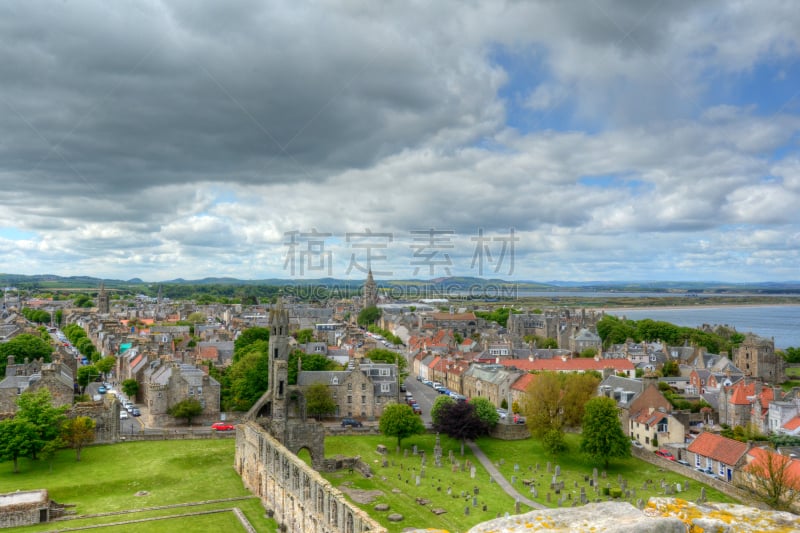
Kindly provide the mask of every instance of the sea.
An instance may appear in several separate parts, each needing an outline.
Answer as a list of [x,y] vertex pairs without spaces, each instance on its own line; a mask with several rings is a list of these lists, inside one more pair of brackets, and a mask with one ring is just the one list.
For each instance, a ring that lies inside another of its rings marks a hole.
[[696,327],[704,324],[733,326],[740,333],[754,333],[765,338],[774,338],[775,348],[800,347],[800,305],[727,305],[723,306],[688,308],[682,307],[668,308],[606,309],[606,313],[635,320],[647,318],[669,322],[681,326]]

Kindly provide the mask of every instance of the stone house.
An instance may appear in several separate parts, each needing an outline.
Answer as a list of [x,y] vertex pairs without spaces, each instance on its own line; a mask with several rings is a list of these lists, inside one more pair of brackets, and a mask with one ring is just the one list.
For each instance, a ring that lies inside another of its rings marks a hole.
[[527,390],[533,380],[536,379],[536,374],[526,373],[520,376],[512,385],[510,390],[511,396],[511,404],[509,408],[510,411],[515,402],[523,412],[525,410],[528,398]]
[[[732,427],[739,426],[746,427],[751,423],[760,433],[767,433],[769,429],[769,405],[776,397],[774,388],[765,386],[759,381],[744,379],[729,387],[721,387],[718,401],[719,421]],[[781,394],[778,390],[778,399]]]
[[379,418],[387,404],[399,402],[399,390],[397,368],[395,364],[375,363],[354,357],[350,369],[339,371],[302,371],[298,374],[297,385],[304,391],[310,386],[317,383],[323,383],[327,385],[337,406],[334,416],[358,417],[370,420]]
[[473,312],[458,313],[452,312],[448,313],[442,312],[436,312],[420,316],[420,328],[430,328],[436,330],[448,329],[455,333],[459,333],[463,337],[467,337],[479,331],[483,321],[477,318]]
[[193,423],[208,424],[218,420],[220,412],[220,384],[201,369],[193,365],[171,361],[154,360],[149,364],[140,383],[140,393],[148,409],[145,413],[149,418],[147,425],[158,426],[173,426],[182,422],[168,414],[169,409],[179,402],[189,399],[196,399],[203,407],[203,413],[193,419]]
[[653,451],[668,444],[683,444],[688,428],[684,421],[675,416],[671,405],[654,383],[649,383],[630,403],[628,410],[628,421],[627,432],[631,438],[640,442],[646,449]]
[[20,364],[16,364],[13,356],[9,356],[5,377],[0,383],[0,412],[11,413],[16,412],[17,408],[16,402],[19,396],[26,391],[35,392],[42,389],[47,389],[51,394],[53,406],[71,405],[74,397],[74,380],[69,367],[59,362],[45,363],[41,360],[27,361]]
[[17,528],[46,522],[64,515],[65,508],[50,499],[47,489],[37,489],[0,494],[0,528]]
[[581,328],[569,337],[569,350],[577,354],[587,349],[596,349],[599,353],[602,348],[602,340],[598,334],[586,328]]
[[768,429],[769,434],[782,434],[795,435],[800,434],[800,388],[795,388],[782,395],[778,394],[773,401],[769,403],[768,410]]
[[504,399],[508,401],[511,397],[511,385],[524,373],[515,369],[505,368],[500,365],[489,365],[473,364],[462,375],[463,388],[461,393],[468,398],[482,397],[486,398],[498,408]]
[[642,380],[637,379],[625,378],[614,375],[609,375],[598,385],[598,396],[603,396],[611,398],[615,400],[619,409],[620,420],[623,431],[629,431],[629,421],[630,405],[634,398],[644,390],[644,384]]
[[730,483],[733,479],[735,471],[742,466],[746,452],[751,447],[747,444],[706,431],[699,434],[689,445],[687,449],[688,460],[691,466],[704,469],[710,469],[716,477]]

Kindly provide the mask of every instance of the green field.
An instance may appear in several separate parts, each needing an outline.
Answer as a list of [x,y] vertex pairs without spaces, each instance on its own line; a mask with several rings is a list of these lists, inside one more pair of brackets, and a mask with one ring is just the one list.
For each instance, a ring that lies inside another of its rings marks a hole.
[[[398,532],[408,527],[445,529],[451,531],[464,531],[477,524],[508,512],[514,514],[516,502],[495,483],[490,482],[488,473],[466,448],[463,460],[458,442],[442,437],[443,466],[437,469],[433,464],[434,435],[422,435],[403,440],[403,448],[410,449],[416,444],[419,450],[425,450],[427,458],[426,476],[418,488],[414,482],[421,465],[421,458],[394,452],[396,440],[379,436],[349,437],[326,437],[326,455],[359,456],[372,467],[374,476],[367,480],[357,473],[342,472],[324,475],[334,486],[379,492],[371,503],[360,505],[391,532]],[[584,476],[591,477],[594,465],[577,451],[580,436],[568,433],[567,438],[571,451],[556,458],[548,457],[537,440],[503,441],[487,438],[479,439],[478,444],[509,482],[516,475],[515,487],[523,496],[549,507],[557,507],[559,496],[548,489],[553,473],[547,474],[548,460],[554,470],[557,463],[561,472],[559,480],[565,482],[564,505],[571,506],[580,493],[580,486],[587,486]],[[599,487],[618,487],[618,475],[623,475],[629,489],[636,488],[636,497],[626,499],[635,504],[640,497],[645,502],[652,496],[665,495],[659,482],[686,484],[686,478],[641,460],[631,458],[611,462],[605,479],[599,478]],[[451,449],[459,463],[468,458],[476,467],[476,478],[472,480],[467,472],[452,472],[447,457]],[[690,489],[676,496],[689,500],[698,500],[701,484],[690,480]],[[706,497],[708,501],[735,502],[732,498],[706,486]],[[382,456],[375,451],[379,443],[388,447],[388,467],[381,466]],[[394,511],[403,515],[406,519],[399,523],[391,523],[385,518]],[[535,481],[539,497],[533,497],[522,479]],[[372,510],[376,503],[388,503],[391,510],[380,512]],[[478,507],[473,507],[472,492],[475,486],[479,487]],[[594,499],[600,497],[587,487],[587,498]],[[437,516],[431,511],[435,508],[445,509],[446,513]],[[430,500],[425,506],[416,502],[418,496]],[[643,489],[645,480],[653,480],[648,489]],[[520,513],[531,509],[525,505],[521,505]],[[465,507],[470,507],[470,514],[465,516]],[[551,501],[547,501],[547,492],[551,492]],[[453,494],[447,495],[448,486]],[[461,491],[469,494],[462,498]],[[514,464],[520,467],[515,473]]]
[[[275,522],[264,517],[264,510],[258,499],[250,495],[233,468],[234,452],[233,440],[215,440],[140,442],[85,448],[81,462],[76,462],[73,450],[62,450],[51,463],[20,459],[20,474],[14,474],[12,462],[0,463],[0,492],[46,488],[56,502],[74,505],[75,519],[23,528],[27,532],[41,532],[91,526],[113,532],[159,532],[180,529],[182,533],[217,531],[245,531],[230,509],[239,508],[258,531],[277,531]],[[379,436],[339,436],[326,438],[326,456],[359,456],[371,466],[374,475],[368,479],[356,472],[342,471],[324,475],[392,533],[410,527],[464,531],[476,524],[515,511],[515,501],[498,487],[467,448],[461,458],[459,442],[442,437],[443,467],[434,466],[434,435],[411,436],[402,442],[409,455],[395,452],[396,439]],[[584,476],[591,476],[593,466],[576,451],[578,435],[566,435],[572,451],[557,458],[547,458],[536,440],[512,441],[478,440],[481,448],[509,481],[516,475],[515,487],[526,497],[555,508],[557,499],[553,493],[549,504],[545,499],[551,475],[546,472],[547,461],[561,466],[560,480],[565,481],[565,505],[571,505],[578,493],[573,484],[585,485]],[[617,475],[622,475],[640,499],[663,494],[659,481],[686,483],[682,477],[637,459],[613,461],[600,485],[617,486]],[[459,464],[469,459],[477,468],[474,480],[467,469],[453,472],[447,456],[451,450]],[[410,451],[414,445],[426,452],[426,473],[417,487],[416,476],[420,474],[421,458]],[[691,482],[689,491],[679,495],[691,501],[699,497],[700,483]],[[706,487],[707,500],[731,502],[730,497]],[[537,499],[522,484],[523,479],[534,480],[539,490]],[[387,466],[382,466],[383,456],[376,451],[379,443],[388,447]],[[386,516],[395,512],[404,515],[404,521],[391,524]],[[377,503],[389,504],[389,511],[373,510]],[[645,479],[655,481],[651,490],[642,489]],[[478,486],[477,506],[473,506],[474,488]],[[531,509],[521,504],[521,513]]]
[[[247,491],[233,468],[234,454],[234,440],[167,441],[128,443],[90,447],[84,450],[81,462],[76,462],[74,451],[68,450],[59,451],[52,463],[20,459],[20,474],[14,474],[12,462],[0,463],[0,492],[12,492],[18,490],[47,489],[51,498],[61,504],[73,504],[76,517],[117,512],[124,514],[81,518],[57,523],[59,529],[108,524],[108,531],[174,531],[178,525],[182,532],[245,531],[231,511],[193,516],[179,516],[208,511],[240,508],[252,525],[260,531],[276,531],[276,524],[264,517],[264,510],[259,501]],[[21,530],[33,532],[54,530],[54,523],[27,527]],[[160,520],[126,524],[121,523],[153,517],[174,517]],[[229,498],[245,498],[232,501],[207,502]],[[166,506],[176,507],[157,509]]]

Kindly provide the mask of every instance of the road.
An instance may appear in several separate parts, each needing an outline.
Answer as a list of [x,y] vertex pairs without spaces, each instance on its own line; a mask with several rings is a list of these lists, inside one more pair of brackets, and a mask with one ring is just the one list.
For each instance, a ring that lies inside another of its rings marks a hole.
[[423,422],[427,425],[431,424],[430,412],[434,401],[440,395],[433,388],[425,385],[421,382],[416,380],[415,376],[408,376],[405,381],[406,388],[413,396],[419,405],[422,411],[422,416]]

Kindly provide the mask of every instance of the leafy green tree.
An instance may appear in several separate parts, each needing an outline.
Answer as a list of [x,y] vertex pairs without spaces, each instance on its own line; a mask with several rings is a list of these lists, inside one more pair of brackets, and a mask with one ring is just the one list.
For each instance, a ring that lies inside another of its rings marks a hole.
[[130,398],[135,398],[138,393],[139,389],[139,384],[137,380],[131,378],[123,381],[121,387],[126,396]]
[[0,421],[0,460],[5,461],[9,460],[14,462],[14,474],[19,473],[18,462],[19,458],[35,454],[35,446],[38,436],[35,425],[24,419],[13,418]]
[[307,354],[299,350],[294,350],[290,353],[288,365],[288,384],[293,385],[297,383],[298,371],[298,360],[303,371],[314,371],[335,370],[340,368],[338,364],[334,361],[321,354]]
[[55,313],[55,322],[57,326],[60,326],[63,322],[63,311],[62,309],[58,309]]
[[582,423],[586,403],[596,395],[597,388],[601,380],[598,376],[591,373],[560,373],[558,376],[561,384],[562,398],[561,403],[563,415],[562,422],[565,427],[578,427]]
[[376,322],[380,317],[382,313],[380,309],[375,306],[371,306],[363,309],[359,312],[357,319],[357,323],[362,326],[367,326]]
[[604,467],[608,468],[609,458],[624,458],[630,456],[630,441],[623,431],[618,416],[618,409],[616,403],[612,398],[604,397],[595,397],[587,402],[584,415],[580,451],[587,454],[594,460],[603,461]]
[[408,375],[408,365],[404,355],[394,351],[381,348],[375,348],[366,352],[365,357],[375,362],[393,364],[397,364],[400,377],[402,378]]
[[93,419],[85,416],[78,416],[78,417],[64,421],[61,427],[61,431],[60,436],[61,440],[76,451],[76,461],[80,463],[82,449],[88,444],[94,442],[95,438],[95,423]]
[[435,425],[441,422],[442,413],[446,411],[447,407],[448,406],[455,403],[454,399],[447,395],[438,395],[434,401],[432,405],[430,414],[431,414],[432,423]]
[[199,416],[203,411],[203,407],[199,401],[193,398],[189,398],[178,402],[168,409],[168,414],[176,418],[185,418],[188,425],[191,425],[192,418]]
[[541,438],[551,429],[561,429],[563,425],[563,418],[561,385],[558,374],[551,372],[543,372],[536,375],[528,387],[526,394],[526,404],[524,412],[527,416],[527,424],[534,436]]
[[296,339],[299,344],[305,344],[314,341],[314,333],[313,329],[307,328],[309,329],[301,329],[296,331],[294,335]]
[[385,435],[391,437],[397,437],[397,448],[401,446],[402,439],[415,435],[422,434],[425,432],[425,428],[420,417],[415,414],[410,406],[405,404],[389,403],[384,409],[379,421],[379,430]]
[[21,334],[4,343],[0,343],[0,376],[4,376],[9,355],[14,355],[16,363],[21,363],[26,358],[31,361],[37,359],[41,359],[45,362],[50,362],[52,358],[52,354],[53,350],[50,344],[37,335],[27,334]]
[[579,353],[579,357],[582,358],[592,358],[596,356],[598,352],[597,348],[591,347],[583,350]]
[[787,347],[783,352],[783,356],[786,362],[794,364],[800,363],[800,347]]
[[557,455],[562,453],[568,451],[568,445],[563,431],[559,429],[554,428],[547,431],[542,438],[542,443],[546,452],[552,455]]
[[64,442],[59,436],[57,438],[47,442],[39,453],[40,460],[48,462],[50,472],[52,472],[53,460],[57,452],[66,446]]
[[499,421],[499,415],[495,407],[487,398],[481,397],[472,397],[469,401],[474,407],[476,416],[490,429],[494,427]]
[[464,445],[466,440],[472,440],[480,436],[488,434],[490,428],[486,422],[479,417],[476,411],[475,404],[470,402],[454,402],[454,403],[443,406],[439,414],[439,422],[434,425],[435,430],[444,433],[452,438],[461,440],[461,453],[462,457],[464,453]]
[[37,457],[37,453],[45,446],[47,442],[58,437],[61,424],[65,417],[64,413],[70,406],[53,407],[52,398],[48,389],[42,389],[36,392],[26,391],[19,396],[16,403],[18,407],[15,419],[26,420],[34,426],[36,435],[32,442],[31,453],[34,461]]
[[307,388],[305,392],[306,408],[308,414],[318,419],[323,416],[335,414],[337,405],[332,396],[330,389],[323,383],[314,383]]
[[234,342],[234,350],[233,363],[237,362],[241,357],[245,349],[254,343],[260,341],[269,341],[270,331],[268,328],[260,327],[253,327],[243,330],[237,337]]
[[268,388],[268,367],[269,363],[268,350],[268,342],[264,340],[259,340],[254,342],[240,352],[240,359],[232,364],[228,371],[230,382],[230,401],[232,410],[247,411],[261,396]]
[[663,376],[680,376],[680,368],[678,362],[673,360],[669,360],[664,363],[661,371]]
[[100,374],[97,368],[93,365],[86,365],[78,368],[77,373],[77,381],[80,387],[82,392],[84,392],[89,383],[95,380]]
[[106,375],[115,367],[116,363],[116,358],[113,356],[107,356],[100,359],[93,364],[101,374]]
[[79,294],[73,301],[73,305],[76,307],[80,307],[84,308],[93,307],[94,304],[92,299],[89,295],[85,294]]
[[205,314],[201,312],[194,312],[187,315],[186,321],[194,324],[203,323],[207,322],[207,318]]

